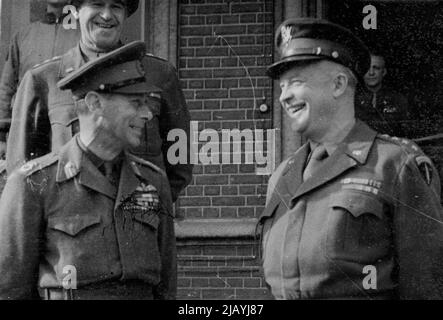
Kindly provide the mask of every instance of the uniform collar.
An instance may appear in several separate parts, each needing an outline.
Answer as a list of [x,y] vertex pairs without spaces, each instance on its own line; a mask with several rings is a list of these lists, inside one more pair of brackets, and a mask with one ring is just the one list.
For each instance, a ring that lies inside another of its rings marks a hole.
[[345,138],[341,144],[340,144],[346,154],[361,164],[366,163],[370,150],[372,146],[377,135],[377,132],[372,129],[362,121],[357,120],[355,124],[349,133]]
[[80,48],[80,44],[77,44],[77,45],[64,54],[61,58],[61,60],[59,72],[59,79],[61,79],[68,75],[70,73],[76,70],[86,63],[81,52]]

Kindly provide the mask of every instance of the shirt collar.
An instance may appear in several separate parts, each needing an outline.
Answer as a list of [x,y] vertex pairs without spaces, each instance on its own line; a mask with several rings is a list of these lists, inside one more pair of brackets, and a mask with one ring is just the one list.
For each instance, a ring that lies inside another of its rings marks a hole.
[[[351,131],[355,125],[356,124],[356,120],[354,118],[354,120],[350,122],[343,128],[338,136],[337,136],[335,141],[331,142],[323,142],[322,144],[324,145],[326,150],[328,154],[328,156],[332,155],[339,146],[345,139]],[[318,147],[321,143],[318,142],[313,141],[309,141],[311,151]]]

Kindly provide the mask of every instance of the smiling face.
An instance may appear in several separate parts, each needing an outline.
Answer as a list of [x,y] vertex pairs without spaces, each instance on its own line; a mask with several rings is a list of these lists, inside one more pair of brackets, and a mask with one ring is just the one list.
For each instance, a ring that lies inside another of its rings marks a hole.
[[115,0],[85,0],[79,8],[78,15],[81,31],[82,42],[88,47],[95,50],[107,52],[113,49],[118,45],[122,31],[124,22],[126,18],[126,7],[123,1]]
[[317,140],[327,134],[329,129],[330,121],[334,116],[335,110],[333,106],[333,93],[334,85],[329,66],[327,61],[321,61],[308,64],[295,65],[281,75],[279,80],[281,89],[280,102],[286,112],[291,120],[291,126],[293,130],[309,139]]
[[110,94],[105,95],[100,95],[100,103],[103,107],[102,115],[103,119],[103,128],[108,132],[110,136],[114,138],[116,143],[120,143],[123,148],[137,148],[141,143],[146,121],[150,119],[150,111],[145,99],[144,95],[132,95]]

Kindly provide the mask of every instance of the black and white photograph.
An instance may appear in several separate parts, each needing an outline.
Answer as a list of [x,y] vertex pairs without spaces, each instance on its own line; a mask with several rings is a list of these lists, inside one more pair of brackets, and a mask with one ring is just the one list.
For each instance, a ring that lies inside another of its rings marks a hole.
[[170,311],[179,319],[232,318],[266,319],[279,305],[275,300],[443,300],[443,211],[442,202],[443,148],[443,1],[431,0],[0,0],[0,300],[176,300]]

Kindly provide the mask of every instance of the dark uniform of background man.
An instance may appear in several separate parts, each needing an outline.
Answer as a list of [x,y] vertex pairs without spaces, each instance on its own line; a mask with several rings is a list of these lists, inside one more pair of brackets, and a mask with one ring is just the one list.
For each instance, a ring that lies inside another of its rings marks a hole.
[[145,51],[144,43],[139,41],[130,44],[85,65],[61,81],[59,85],[64,89],[71,89],[76,97],[76,108],[80,124],[80,132],[59,151],[31,161],[9,175],[0,203],[0,299],[27,299],[38,298],[37,288],[44,299],[174,299],[176,294],[176,251],[171,199],[169,187],[165,172],[152,163],[127,153],[128,148],[141,144],[144,122],[151,112],[147,103],[146,84],[141,64]]
[[410,141],[379,134],[354,117],[354,95],[357,78],[361,79],[369,67],[369,54],[364,44],[348,30],[323,20],[295,19],[285,21],[277,30],[276,41],[282,59],[269,67],[268,74],[279,81],[281,89],[280,101],[291,121],[293,130],[304,136],[309,141],[277,168],[269,182],[266,206],[260,218],[263,234],[262,241],[264,277],[276,299],[354,298],[360,299],[419,298],[443,298],[443,227],[439,177],[430,160]]
[[[78,122],[71,93],[67,90],[62,92],[55,86],[58,81],[76,70],[85,63],[121,46],[120,38],[124,22],[128,16],[136,11],[139,1],[109,0],[76,0],[72,2],[77,7],[82,40],[72,49],[62,56],[35,67],[26,74],[18,90],[14,106],[7,153],[7,165],[8,173],[28,160],[60,149],[78,130]],[[175,68],[167,61],[147,54],[143,60],[142,67],[145,73],[146,86],[150,115],[146,122],[141,145],[133,150],[134,154],[154,163],[167,172],[174,202],[179,194],[190,181],[192,173],[192,165],[188,164],[170,165],[166,158],[168,147],[174,143],[166,141],[169,130],[177,128],[189,133],[190,117],[179,83]]]
[[406,136],[407,132],[403,129],[406,127],[401,125],[401,121],[408,120],[410,111],[406,97],[384,84],[383,80],[387,74],[386,63],[384,57],[376,53],[371,53],[371,65],[364,77],[365,86],[360,87],[356,94],[356,101],[355,105],[356,111],[356,117],[370,124],[372,128],[380,133],[398,136]]
[[47,8],[46,13],[42,20],[32,23],[15,34],[10,43],[0,82],[0,157],[3,157],[6,151],[6,133],[8,132],[10,124],[12,101],[18,86],[26,71],[48,59],[63,54],[73,47],[78,41],[80,37],[80,31],[78,27],[74,29],[66,29],[63,25],[63,21],[69,13],[63,14],[63,7],[71,2],[68,0],[47,0]]

